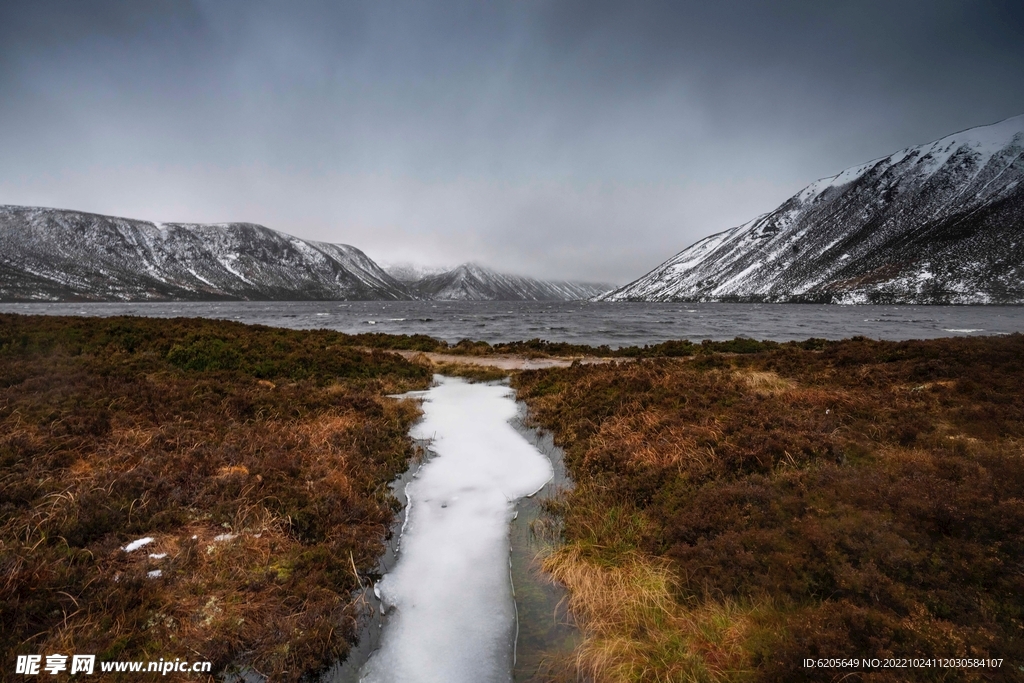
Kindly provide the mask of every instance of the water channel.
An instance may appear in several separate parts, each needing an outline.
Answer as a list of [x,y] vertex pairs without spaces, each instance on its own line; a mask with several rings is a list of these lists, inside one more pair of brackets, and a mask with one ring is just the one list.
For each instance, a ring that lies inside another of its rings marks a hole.
[[541,502],[567,484],[559,453],[548,438],[523,425],[524,409],[507,386],[438,376],[430,390],[404,395],[422,401],[423,416],[410,435],[426,447],[426,455],[393,485],[405,508],[391,548],[382,563],[383,578],[367,592],[368,617],[360,644],[345,663],[326,674],[324,683],[389,682],[507,683],[529,680],[554,654],[571,650],[575,636],[561,601],[562,593],[542,575],[535,556],[552,535],[534,533],[539,523],[550,530]]

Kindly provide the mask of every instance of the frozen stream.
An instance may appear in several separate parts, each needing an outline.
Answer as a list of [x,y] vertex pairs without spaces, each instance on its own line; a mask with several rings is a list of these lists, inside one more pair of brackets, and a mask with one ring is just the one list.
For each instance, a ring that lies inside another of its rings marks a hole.
[[378,584],[380,596],[390,610],[379,648],[368,660],[360,675],[360,681],[387,683],[478,683],[511,681],[516,620],[509,567],[509,528],[516,500],[538,491],[553,475],[552,464],[509,423],[518,411],[510,388],[441,377],[432,389],[415,394],[423,399],[423,418],[412,431],[413,438],[429,440],[434,457],[424,464],[407,488],[408,508],[397,564]]

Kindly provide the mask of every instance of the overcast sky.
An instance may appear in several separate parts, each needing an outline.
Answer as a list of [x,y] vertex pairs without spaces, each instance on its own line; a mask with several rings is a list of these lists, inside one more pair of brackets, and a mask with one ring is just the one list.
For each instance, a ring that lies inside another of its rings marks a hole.
[[251,221],[305,238],[353,244],[378,260],[449,264],[472,260],[503,270],[530,275],[623,283],[634,279],[694,241],[764,213],[814,179],[911,145],[1024,112],[1024,3],[1014,2],[855,2],[539,2],[210,2],[0,0],[0,203],[50,206],[169,222]]

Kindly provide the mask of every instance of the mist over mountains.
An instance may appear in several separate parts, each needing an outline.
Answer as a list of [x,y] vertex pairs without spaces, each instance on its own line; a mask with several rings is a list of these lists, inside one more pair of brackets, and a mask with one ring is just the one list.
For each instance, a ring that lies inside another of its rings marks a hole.
[[163,224],[66,210],[0,205],[0,301],[379,300],[428,299],[493,300],[567,300],[589,298],[613,288],[504,275],[474,264],[407,280],[408,272],[398,273],[402,280],[388,273],[359,249],[348,245],[308,241],[250,223],[200,224],[168,223]]
[[1024,303],[1024,118],[1023,114],[991,125],[969,129],[921,146],[911,147],[812,183],[774,210],[742,225],[700,240],[637,280],[599,298],[605,301],[706,301],[951,304]]

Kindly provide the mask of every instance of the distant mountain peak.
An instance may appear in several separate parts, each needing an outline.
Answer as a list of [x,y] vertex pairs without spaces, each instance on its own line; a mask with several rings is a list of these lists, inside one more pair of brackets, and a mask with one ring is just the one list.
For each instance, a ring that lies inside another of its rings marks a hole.
[[589,299],[613,288],[607,285],[560,281],[550,281],[501,273],[477,263],[469,262],[460,265],[446,272],[424,277],[413,285],[414,292],[422,298],[436,300],[508,300],[549,301]]
[[415,282],[429,275],[434,275],[449,271],[452,268],[445,266],[433,266],[405,261],[401,262],[379,262],[381,267],[390,275],[399,281],[407,284]]
[[774,210],[744,224],[700,240],[634,282],[599,298],[610,301],[805,301],[851,303],[1024,303],[1024,114],[986,126],[965,130],[926,144],[908,148],[811,183]]

